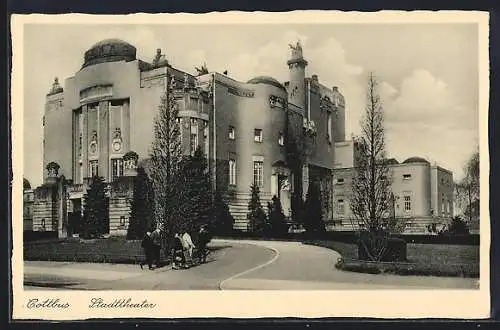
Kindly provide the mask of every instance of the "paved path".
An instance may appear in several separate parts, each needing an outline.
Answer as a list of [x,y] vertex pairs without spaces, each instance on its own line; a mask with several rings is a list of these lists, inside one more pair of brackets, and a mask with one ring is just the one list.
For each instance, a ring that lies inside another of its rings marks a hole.
[[212,290],[216,289],[229,290],[309,290],[388,289],[454,289],[477,288],[477,281],[473,279],[413,276],[379,275],[363,274],[340,271],[333,266],[340,254],[328,249],[292,242],[214,240],[212,245],[220,247],[211,262],[186,270],[172,270],[169,266],[152,271],[146,270],[142,271],[137,265],[122,265],[49,262],[25,262],[25,289],[37,289],[30,285],[46,286],[50,289],[58,288],[69,289],[104,290],[166,290],[187,289]]
[[222,282],[222,288],[226,290],[231,289],[248,289],[271,290],[281,289],[300,290],[311,290],[378,289],[474,289],[478,288],[476,279],[471,279],[444,277],[381,275],[365,274],[341,271],[334,266],[340,254],[332,250],[304,244],[297,242],[263,242],[255,241],[251,244],[274,249],[277,254],[273,262],[260,268],[231,278]]

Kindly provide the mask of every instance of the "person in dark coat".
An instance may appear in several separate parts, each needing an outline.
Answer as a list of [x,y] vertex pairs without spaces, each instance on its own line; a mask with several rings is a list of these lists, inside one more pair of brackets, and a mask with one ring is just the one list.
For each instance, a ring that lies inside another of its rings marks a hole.
[[143,266],[147,263],[150,270],[154,269],[153,268],[152,263],[153,265],[153,241],[151,236],[151,232],[146,232],[143,239],[141,243],[141,247],[143,248],[144,252],[146,258],[140,264],[141,269],[143,269]]
[[202,226],[199,231],[198,234],[198,252],[200,259],[200,261],[204,263],[206,262],[207,252],[207,245],[210,241],[211,239],[210,234],[208,230],[205,226]]
[[152,254],[153,261],[157,268],[161,266],[161,233],[160,229],[156,229],[151,235],[152,241],[152,250],[153,250]]

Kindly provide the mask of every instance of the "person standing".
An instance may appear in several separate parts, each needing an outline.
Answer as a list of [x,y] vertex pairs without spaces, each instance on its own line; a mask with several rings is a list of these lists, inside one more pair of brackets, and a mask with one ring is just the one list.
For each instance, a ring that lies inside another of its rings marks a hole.
[[192,258],[193,250],[195,246],[192,241],[190,234],[186,231],[182,236],[182,240],[184,244],[184,247],[186,251],[186,263],[189,265],[187,266],[191,266],[192,262]]
[[173,269],[180,269],[186,262],[184,252],[184,246],[183,244],[181,235],[179,233],[175,233],[174,237],[173,256]]
[[203,226],[199,229],[198,236],[198,252],[200,259],[200,261],[204,263],[206,262],[207,252],[207,245],[209,242],[211,238],[210,238],[208,230]]
[[147,231],[149,232],[146,232],[141,243],[141,247],[143,248],[145,256],[145,260],[141,261],[140,266],[143,270],[143,266],[147,263],[150,270],[154,269],[153,268],[152,263],[153,265],[153,242],[151,236],[151,232]]
[[152,257],[157,268],[160,267],[161,259],[161,233],[160,229],[156,229],[151,235],[152,239],[152,247],[153,253]]

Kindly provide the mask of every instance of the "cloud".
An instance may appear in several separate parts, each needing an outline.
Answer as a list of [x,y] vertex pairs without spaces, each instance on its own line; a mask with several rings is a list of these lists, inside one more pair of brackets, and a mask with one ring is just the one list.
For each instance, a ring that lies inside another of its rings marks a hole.
[[413,71],[411,75],[402,80],[399,92],[386,86],[380,89],[386,89],[385,99],[387,144],[389,153],[402,159],[413,156],[423,156],[447,168],[454,170],[455,179],[462,176],[462,165],[469,156],[474,147],[478,143],[477,122],[477,112],[462,105],[455,91],[444,81],[427,70],[418,69]]
[[299,40],[303,46],[304,56],[309,63],[306,69],[308,75],[317,74],[321,83],[331,88],[337,86],[346,99],[346,132],[358,131],[360,115],[364,108],[364,68],[360,66],[349,63],[347,59],[345,50],[339,41],[333,38],[325,40],[318,44],[313,44],[308,37],[295,31],[287,31],[281,37],[255,49],[252,53],[239,53],[227,64],[230,76],[241,81],[246,81],[254,76],[263,75],[271,76],[283,82],[288,80],[288,69],[286,64],[289,54],[289,45]]
[[461,104],[458,95],[451,89],[447,83],[437,77],[433,76],[428,70],[416,69],[410,76],[405,78],[402,82],[399,95],[393,101],[388,104],[387,111],[387,116],[390,121],[397,122],[421,122],[425,123],[431,121],[442,127],[454,127],[468,129],[472,129],[477,128],[477,123],[474,112]]

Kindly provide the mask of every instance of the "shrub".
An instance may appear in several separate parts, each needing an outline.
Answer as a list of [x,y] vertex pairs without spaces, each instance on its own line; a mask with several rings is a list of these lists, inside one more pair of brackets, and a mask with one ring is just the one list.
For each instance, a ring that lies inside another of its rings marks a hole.
[[469,229],[466,222],[459,216],[456,216],[452,218],[451,222],[448,226],[446,230],[445,229],[444,234],[455,235],[465,235],[469,234]]
[[398,238],[378,235],[370,233],[362,233],[359,238],[357,243],[358,249],[358,259],[362,260],[381,261],[407,261],[407,249],[405,240]]
[[268,203],[269,224],[268,228],[270,236],[277,237],[284,237],[288,232],[288,225],[286,222],[284,214],[282,210],[281,201],[277,196],[273,196],[272,201]]

